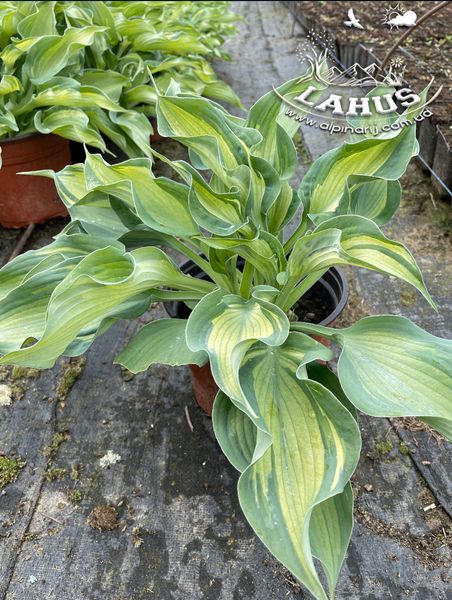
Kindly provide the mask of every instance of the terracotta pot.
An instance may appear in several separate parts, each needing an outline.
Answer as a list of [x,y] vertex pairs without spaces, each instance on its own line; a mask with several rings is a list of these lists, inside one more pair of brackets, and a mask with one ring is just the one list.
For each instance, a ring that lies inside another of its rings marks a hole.
[[39,134],[0,141],[2,152],[2,167],[0,171],[0,223],[3,227],[12,228],[18,228],[26,226],[32,223],[42,223],[54,217],[67,215],[66,208],[59,198],[53,181],[47,177],[18,175],[19,172],[47,169],[58,171],[71,162],[70,146],[68,140],[52,134],[46,135]]
[[151,118],[150,120],[153,128],[153,134],[151,135],[150,142],[158,142],[166,138],[159,134],[157,127],[157,121],[155,118]]
[[[331,309],[331,313],[317,324],[325,326],[332,326],[346,305],[348,298],[348,283],[339,268],[331,267],[308,292],[314,295],[320,291],[328,296]],[[213,378],[209,363],[201,367],[190,365],[192,383],[197,403],[207,415],[211,416],[215,397],[218,391],[218,387]],[[169,317],[187,319],[191,311],[183,302],[171,302],[164,305]],[[180,267],[184,273],[199,277],[201,273],[200,269],[189,260]],[[311,336],[324,345],[329,346],[331,342],[322,336]]]
[[208,363],[199,368],[197,365],[189,365],[193,389],[197,403],[208,416],[211,416],[213,407],[214,400],[218,391],[218,387],[211,373],[210,363]]

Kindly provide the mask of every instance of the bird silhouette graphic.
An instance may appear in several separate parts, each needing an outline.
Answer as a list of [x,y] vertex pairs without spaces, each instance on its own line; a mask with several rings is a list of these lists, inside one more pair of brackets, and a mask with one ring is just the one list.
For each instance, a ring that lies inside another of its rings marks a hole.
[[365,28],[360,24],[359,19],[356,18],[354,14],[353,8],[350,8],[347,13],[348,17],[349,20],[344,21],[344,24],[348,27],[352,28],[353,27],[363,30]]

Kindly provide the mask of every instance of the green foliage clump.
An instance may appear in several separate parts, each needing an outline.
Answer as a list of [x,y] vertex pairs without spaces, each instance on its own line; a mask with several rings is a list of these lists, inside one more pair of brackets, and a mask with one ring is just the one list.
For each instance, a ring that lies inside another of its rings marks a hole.
[[238,19],[226,2],[59,1],[55,2],[8,2],[0,10],[3,25],[0,35],[1,54],[0,59],[0,139],[39,132],[45,134],[53,133],[106,151],[105,136],[129,156],[151,155],[149,140],[153,130],[148,117],[155,115],[156,95],[167,88],[172,79],[178,81],[184,91],[225,101],[240,106],[240,102],[229,86],[217,77],[209,61],[215,58],[229,59],[221,49],[224,40],[235,33],[234,21]]

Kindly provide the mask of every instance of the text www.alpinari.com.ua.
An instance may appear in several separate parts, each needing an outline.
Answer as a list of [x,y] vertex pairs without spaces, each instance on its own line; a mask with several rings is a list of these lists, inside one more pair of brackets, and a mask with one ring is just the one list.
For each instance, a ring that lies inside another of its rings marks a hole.
[[319,121],[307,115],[303,115],[292,109],[288,109],[284,115],[294,119],[298,122],[303,123],[311,127],[317,128],[322,130],[327,131],[331,134],[338,133],[371,134],[376,135],[381,132],[387,132],[401,129],[404,127],[413,125],[415,122],[419,122],[429,117],[433,114],[429,109],[425,109],[420,115],[416,116],[413,120],[405,119],[390,124],[386,123],[380,126],[375,125],[362,127],[360,126],[355,127],[351,125],[341,125],[331,122],[330,123]]

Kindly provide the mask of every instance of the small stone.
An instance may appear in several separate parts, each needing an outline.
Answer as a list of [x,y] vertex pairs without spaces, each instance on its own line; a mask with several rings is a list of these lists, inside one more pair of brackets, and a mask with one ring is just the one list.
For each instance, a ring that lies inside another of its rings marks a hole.
[[369,492],[373,491],[373,485],[371,484],[366,484],[363,486],[366,491]]
[[6,384],[0,384],[0,406],[10,406],[12,402],[12,390],[10,386]]
[[111,450],[108,450],[106,454],[102,457],[101,457],[99,461],[101,468],[107,468],[121,461],[121,457],[119,454],[115,453]]

